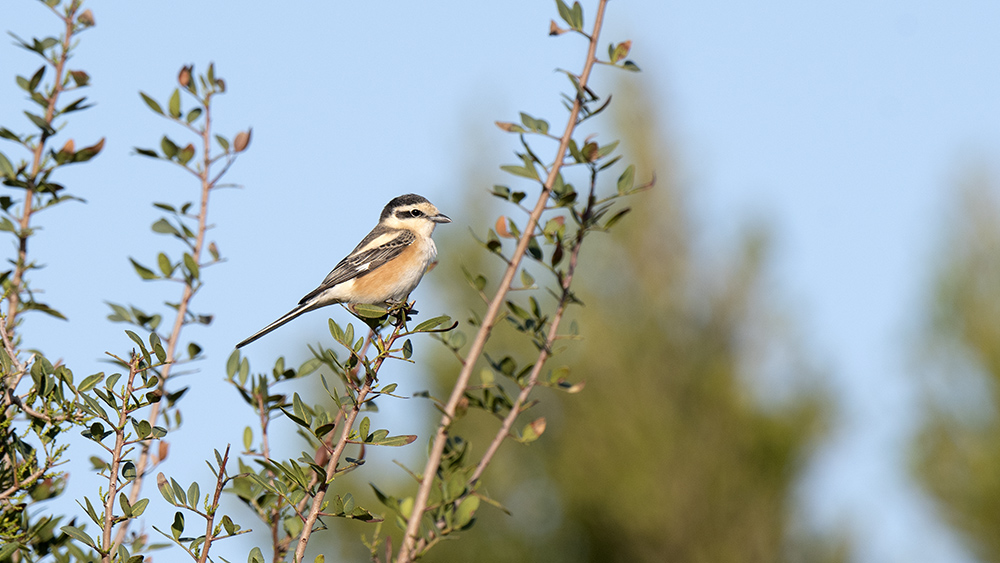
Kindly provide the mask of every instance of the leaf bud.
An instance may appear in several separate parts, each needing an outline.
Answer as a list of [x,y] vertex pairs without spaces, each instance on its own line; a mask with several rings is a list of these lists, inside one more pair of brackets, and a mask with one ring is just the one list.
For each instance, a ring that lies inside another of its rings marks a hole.
[[89,8],[80,14],[77,19],[77,22],[81,25],[85,27],[91,27],[95,25],[95,20],[92,12]]
[[246,150],[250,142],[252,133],[252,128],[245,131],[239,132],[236,136],[234,140],[234,149],[236,153],[242,152]]
[[178,82],[182,87],[187,88],[191,81],[191,76],[193,68],[192,65],[188,65],[183,67],[179,73],[178,78]]

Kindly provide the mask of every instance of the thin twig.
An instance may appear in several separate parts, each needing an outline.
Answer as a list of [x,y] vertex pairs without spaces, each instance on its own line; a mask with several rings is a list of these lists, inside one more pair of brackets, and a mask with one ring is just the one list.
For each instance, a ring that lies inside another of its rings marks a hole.
[[[25,190],[22,214],[19,220],[18,243],[18,255],[11,281],[11,286],[8,298],[7,322],[9,330],[13,330],[17,320],[21,292],[23,288],[23,278],[28,268],[27,257],[27,245],[30,234],[30,222],[34,211],[33,206],[34,184]],[[58,99],[64,88],[64,70],[71,49],[75,28],[73,21],[79,7],[78,3],[72,3],[66,16],[55,13],[64,21],[65,31],[61,45],[61,52],[55,64],[55,76],[52,92],[48,99],[44,120],[50,127],[54,119]],[[33,150],[31,175],[32,184],[41,172],[41,164],[47,138],[43,132]]]
[[339,460],[345,449],[354,423],[375,383],[373,374],[377,374],[383,362],[388,356],[388,350],[400,335],[400,330],[404,325],[407,312],[403,310],[400,318],[387,342],[383,342],[379,335],[381,351],[366,374],[363,384],[359,390],[351,410],[346,414],[338,441],[326,466],[326,478],[319,486],[315,495],[295,552],[294,561],[298,563],[302,561],[311,533],[321,510],[322,504],[329,485],[336,475]]
[[118,488],[118,477],[121,463],[123,459],[123,448],[126,443],[127,426],[129,415],[134,409],[129,409],[129,400],[132,396],[134,391],[134,380],[138,371],[139,355],[134,355],[129,364],[129,374],[124,391],[121,396],[122,400],[119,419],[115,427],[115,444],[113,448],[108,478],[108,490],[104,508],[103,537],[103,546],[107,551],[102,558],[103,562],[110,563],[114,555],[124,536],[120,529],[113,544],[111,538],[113,526],[118,522],[114,515],[114,505]]
[[215,493],[213,499],[212,508],[206,516],[206,530],[205,539],[199,563],[205,563],[208,559],[209,550],[214,539],[214,532],[213,527],[215,514],[219,506],[219,502],[226,480],[226,470],[230,447],[228,444],[220,464]]
[[[201,194],[195,245],[192,249],[192,258],[196,264],[200,264],[200,258],[204,245],[209,197],[213,184],[209,181],[211,142],[211,99],[214,92],[207,90],[203,104],[204,110],[204,126],[201,132],[203,145],[203,165],[199,175],[201,182]],[[160,372],[158,389],[165,396],[165,385],[170,375],[171,367],[176,361],[181,330],[185,322],[191,300],[198,288],[193,285],[196,281],[192,279],[191,283],[186,283],[177,309],[177,313],[167,345],[166,360]],[[129,503],[135,503],[139,497],[151,456],[150,452],[152,440],[142,441],[140,454],[136,466],[136,475],[129,493]],[[149,419],[154,426],[160,414],[162,400],[151,404]],[[127,522],[119,529],[118,536],[119,541],[125,537],[128,526]]]
[[[486,469],[502,443],[509,435],[511,429],[528,397],[536,385],[539,375],[551,353],[553,343],[558,339],[558,330],[564,313],[571,300],[569,291],[575,272],[579,254],[586,231],[585,226],[581,226],[578,232],[571,252],[566,274],[562,279],[562,295],[555,313],[552,319],[545,343],[542,347],[526,382],[522,388],[489,447],[478,463],[468,482],[471,490],[475,485]],[[589,216],[593,206],[589,205],[583,216]],[[594,201],[592,196],[589,201]]]
[[[414,502],[396,563],[409,563],[414,557],[414,548],[433,483],[448,437],[448,428],[453,420],[459,404],[463,397],[477,359],[482,353],[531,238],[550,196],[551,190],[562,166],[563,157],[566,153],[584,101],[578,93],[574,101],[564,133],[561,138],[557,156],[549,172],[538,199],[503,277],[496,295],[490,305],[467,355],[467,360],[458,377],[436,432],[427,462],[423,471],[421,484]],[[598,6],[585,64],[579,80],[580,90],[585,91],[596,56],[596,49],[607,0],[600,0]]]

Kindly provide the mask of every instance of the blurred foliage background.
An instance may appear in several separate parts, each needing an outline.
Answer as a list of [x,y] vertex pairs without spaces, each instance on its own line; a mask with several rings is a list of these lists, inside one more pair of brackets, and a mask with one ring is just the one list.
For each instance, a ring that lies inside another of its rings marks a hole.
[[925,338],[929,344],[919,357],[921,365],[925,366],[927,415],[914,446],[914,465],[917,475],[940,507],[946,519],[967,539],[974,553],[984,561],[1000,561],[1000,388],[1000,222],[1000,202],[995,181],[986,173],[971,174],[960,188],[961,199],[950,219],[948,232],[941,244],[939,255],[941,259],[928,304]]
[[[582,339],[565,343],[550,365],[570,367],[569,379],[586,383],[576,395],[541,389],[539,411],[521,419],[518,427],[539,414],[547,419],[547,432],[533,444],[505,443],[486,475],[487,492],[514,515],[483,504],[475,527],[456,542],[445,542],[430,553],[426,561],[518,562],[523,561],[676,561],[693,562],[846,561],[848,542],[807,529],[798,522],[797,485],[808,458],[823,439],[832,403],[818,379],[819,373],[798,351],[782,306],[767,289],[768,241],[766,229],[747,227],[723,260],[713,264],[696,256],[698,230],[689,217],[685,191],[679,184],[669,139],[653,128],[654,103],[637,89],[617,85],[613,128],[622,140],[622,151],[636,162],[637,183],[656,173],[656,188],[630,200],[633,210],[613,232],[598,236],[582,253],[577,295],[585,305],[572,311]],[[442,246],[449,257],[436,279],[450,299],[452,317],[464,320],[483,306],[460,270],[501,273],[503,263],[480,248],[467,232],[442,232]],[[492,184],[479,165],[469,164],[466,199],[458,206],[474,225],[492,225],[498,214],[513,213],[500,202],[488,209],[477,203]],[[484,451],[500,422],[478,412],[460,421],[458,432],[470,441],[474,456]],[[451,353],[438,345],[429,372],[437,374],[437,395],[448,387],[459,367]],[[532,356],[532,347],[501,322],[488,349],[521,349],[518,365]],[[346,487],[356,491],[364,485],[357,481]],[[354,541],[345,535],[341,549]],[[351,532],[366,533],[362,525]]]

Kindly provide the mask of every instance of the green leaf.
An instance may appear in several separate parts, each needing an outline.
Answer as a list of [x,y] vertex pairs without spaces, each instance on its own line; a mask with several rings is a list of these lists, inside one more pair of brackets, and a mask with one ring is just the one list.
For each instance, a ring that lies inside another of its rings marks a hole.
[[86,86],[89,82],[89,76],[86,72],[77,70],[68,72],[77,86],[80,87]]
[[635,165],[630,164],[620,176],[617,183],[617,190],[619,195],[622,195],[626,194],[632,190],[634,183],[634,179]]
[[310,424],[302,418],[284,408],[280,408],[281,412],[287,416],[291,420],[296,424],[305,428],[310,428]]
[[96,544],[92,538],[81,529],[73,526],[62,526],[61,531],[72,538],[85,544],[95,549],[97,548]]
[[[140,337],[134,332],[130,330],[125,330],[126,335],[134,342],[138,345],[139,349],[144,353],[146,353],[146,349],[144,343]],[[119,374],[114,374],[112,377],[116,378],[121,376]],[[111,382],[110,385],[114,385]]]
[[379,442],[377,445],[381,446],[398,447],[410,444],[417,439],[417,435],[400,435],[386,438]]
[[528,288],[534,286],[534,278],[525,270],[521,270],[521,280],[524,287]]
[[157,475],[157,485],[161,494],[168,503],[175,505],[177,504],[172,486],[166,479],[162,472]]
[[160,105],[152,98],[144,93],[140,91],[140,95],[149,108],[158,114],[165,115]]
[[524,128],[514,123],[508,122],[495,121],[495,124],[504,131],[514,133],[525,133],[526,131]]
[[192,482],[188,490],[187,495],[188,500],[192,506],[197,506],[200,500],[200,488],[197,482]]
[[356,304],[352,306],[353,311],[359,316],[363,318],[372,319],[380,318],[387,315],[388,311],[385,307],[372,304]]
[[579,2],[574,2],[571,12],[571,24],[575,30],[582,31],[583,25],[583,17],[582,8]]
[[12,557],[15,552],[22,547],[22,544],[18,542],[6,543],[3,547],[0,547],[0,560],[6,561],[8,560],[12,560]]
[[616,140],[603,146],[601,146],[597,152],[597,159],[603,158],[607,156],[613,152],[615,148],[619,145],[620,141]]
[[141,516],[144,511],[149,503],[149,498],[143,498],[137,500],[135,504],[132,505],[132,516],[135,517]]
[[81,393],[87,392],[91,390],[95,387],[104,379],[105,375],[103,372],[101,372],[87,377],[82,381],[78,388]]
[[178,146],[171,140],[167,136],[163,136],[161,140],[161,149],[165,156],[170,159],[174,158],[178,154],[179,150]]
[[623,59],[628,55],[631,47],[631,41],[627,41],[620,43],[616,46],[609,45],[609,58],[611,63],[614,64]]
[[171,234],[180,237],[180,232],[171,224],[165,219],[162,218],[153,223],[151,228],[153,232],[164,234]]
[[58,113],[61,114],[65,114],[86,109],[92,107],[94,104],[84,104],[86,97],[82,97],[63,107]]
[[15,170],[13,166],[6,156],[2,153],[0,153],[0,176],[9,178],[13,178],[15,175]]
[[631,208],[625,208],[614,215],[605,223],[604,228],[608,229],[610,228],[629,212],[631,211]]
[[413,332],[421,332],[433,329],[451,320],[450,316],[444,315],[432,318],[417,325]]
[[568,25],[573,26],[571,19],[572,17],[571,12],[569,8],[563,0],[556,0],[559,15]]
[[354,340],[354,328],[352,323],[348,323],[348,324],[344,332],[344,343],[348,348],[352,347]]
[[533,164],[527,166],[505,165],[500,166],[500,169],[517,176],[520,176],[535,180],[539,179],[538,173]]
[[135,260],[131,258],[129,259],[137,273],[142,279],[147,280],[153,280],[159,277],[151,270],[140,264]]
[[52,308],[46,304],[33,301],[24,303],[23,308],[26,310],[36,310],[62,320],[67,320],[67,318],[60,312]]
[[239,351],[234,350],[228,359],[226,369],[228,377],[234,377],[239,367],[240,357]]
[[480,502],[480,498],[476,496],[468,496],[460,503],[455,512],[455,526],[459,528],[464,528],[471,523],[475,513],[479,506]]
[[[183,532],[184,528],[184,515],[179,511],[175,513],[173,522],[171,526],[171,533],[175,540],[179,540],[179,539]],[[260,561],[263,563],[263,560]]]
[[189,144],[179,152],[178,156],[178,160],[182,165],[186,165],[195,155],[195,149],[193,145]]
[[228,152],[230,145],[228,140],[220,135],[216,135],[215,138],[218,143],[223,150]]
[[38,89],[38,83],[42,81],[42,77],[45,76],[45,67],[43,66],[36,70],[34,76],[31,77],[31,80],[28,84],[28,90],[33,93],[37,87]]
[[248,452],[252,450],[253,438],[253,430],[248,426],[244,428],[243,438],[244,450]]
[[192,123],[200,116],[202,112],[201,108],[194,108],[187,114],[186,119],[187,123]]
[[188,271],[193,279],[198,279],[200,274],[200,269],[198,265],[190,254],[185,253],[183,257],[184,266]]
[[298,375],[301,376],[307,375],[317,370],[323,365],[321,360],[317,358],[312,358],[307,360],[301,364],[298,370]]
[[297,417],[298,417],[305,421],[307,427],[311,426],[312,420],[312,416],[311,414],[302,401],[298,393],[293,393],[293,410]]
[[169,100],[168,105],[168,110],[171,116],[175,118],[180,118],[181,114],[180,103],[180,97],[179,90],[175,89]]
[[530,256],[536,260],[541,260],[543,255],[542,251],[536,237],[532,237],[529,241],[527,251]]
[[123,513],[125,517],[131,518],[132,516],[131,506],[130,505],[127,497],[124,493],[120,493],[119,499],[119,503]]
[[133,422],[137,434],[140,439],[145,439],[150,435],[152,431],[152,427],[148,421],[142,420],[143,421]]
[[105,139],[101,138],[98,142],[93,145],[81,149],[73,154],[72,162],[76,163],[85,162],[91,159],[98,154],[103,148]]
[[160,270],[164,277],[168,277],[172,274],[173,270],[173,266],[168,257],[162,252],[158,254],[158,265]]
[[406,339],[402,347],[402,352],[404,359],[409,359],[412,355],[413,348],[410,339]]
[[638,72],[641,70],[635,63],[630,60],[626,60],[623,64],[622,68],[629,71]]
[[360,440],[363,441],[366,439],[369,433],[370,425],[370,421],[368,417],[364,417],[359,425],[359,432]]
[[24,113],[29,119],[34,124],[42,130],[44,136],[49,136],[54,135],[55,131],[49,123],[45,121],[42,117],[32,114],[26,111]]

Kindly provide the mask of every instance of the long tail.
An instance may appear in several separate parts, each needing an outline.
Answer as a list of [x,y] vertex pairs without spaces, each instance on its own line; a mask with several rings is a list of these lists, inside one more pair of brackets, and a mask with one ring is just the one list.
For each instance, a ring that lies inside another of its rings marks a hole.
[[236,345],[237,349],[255,341],[265,335],[301,315],[315,308],[315,303],[306,302],[299,305],[278,319]]

